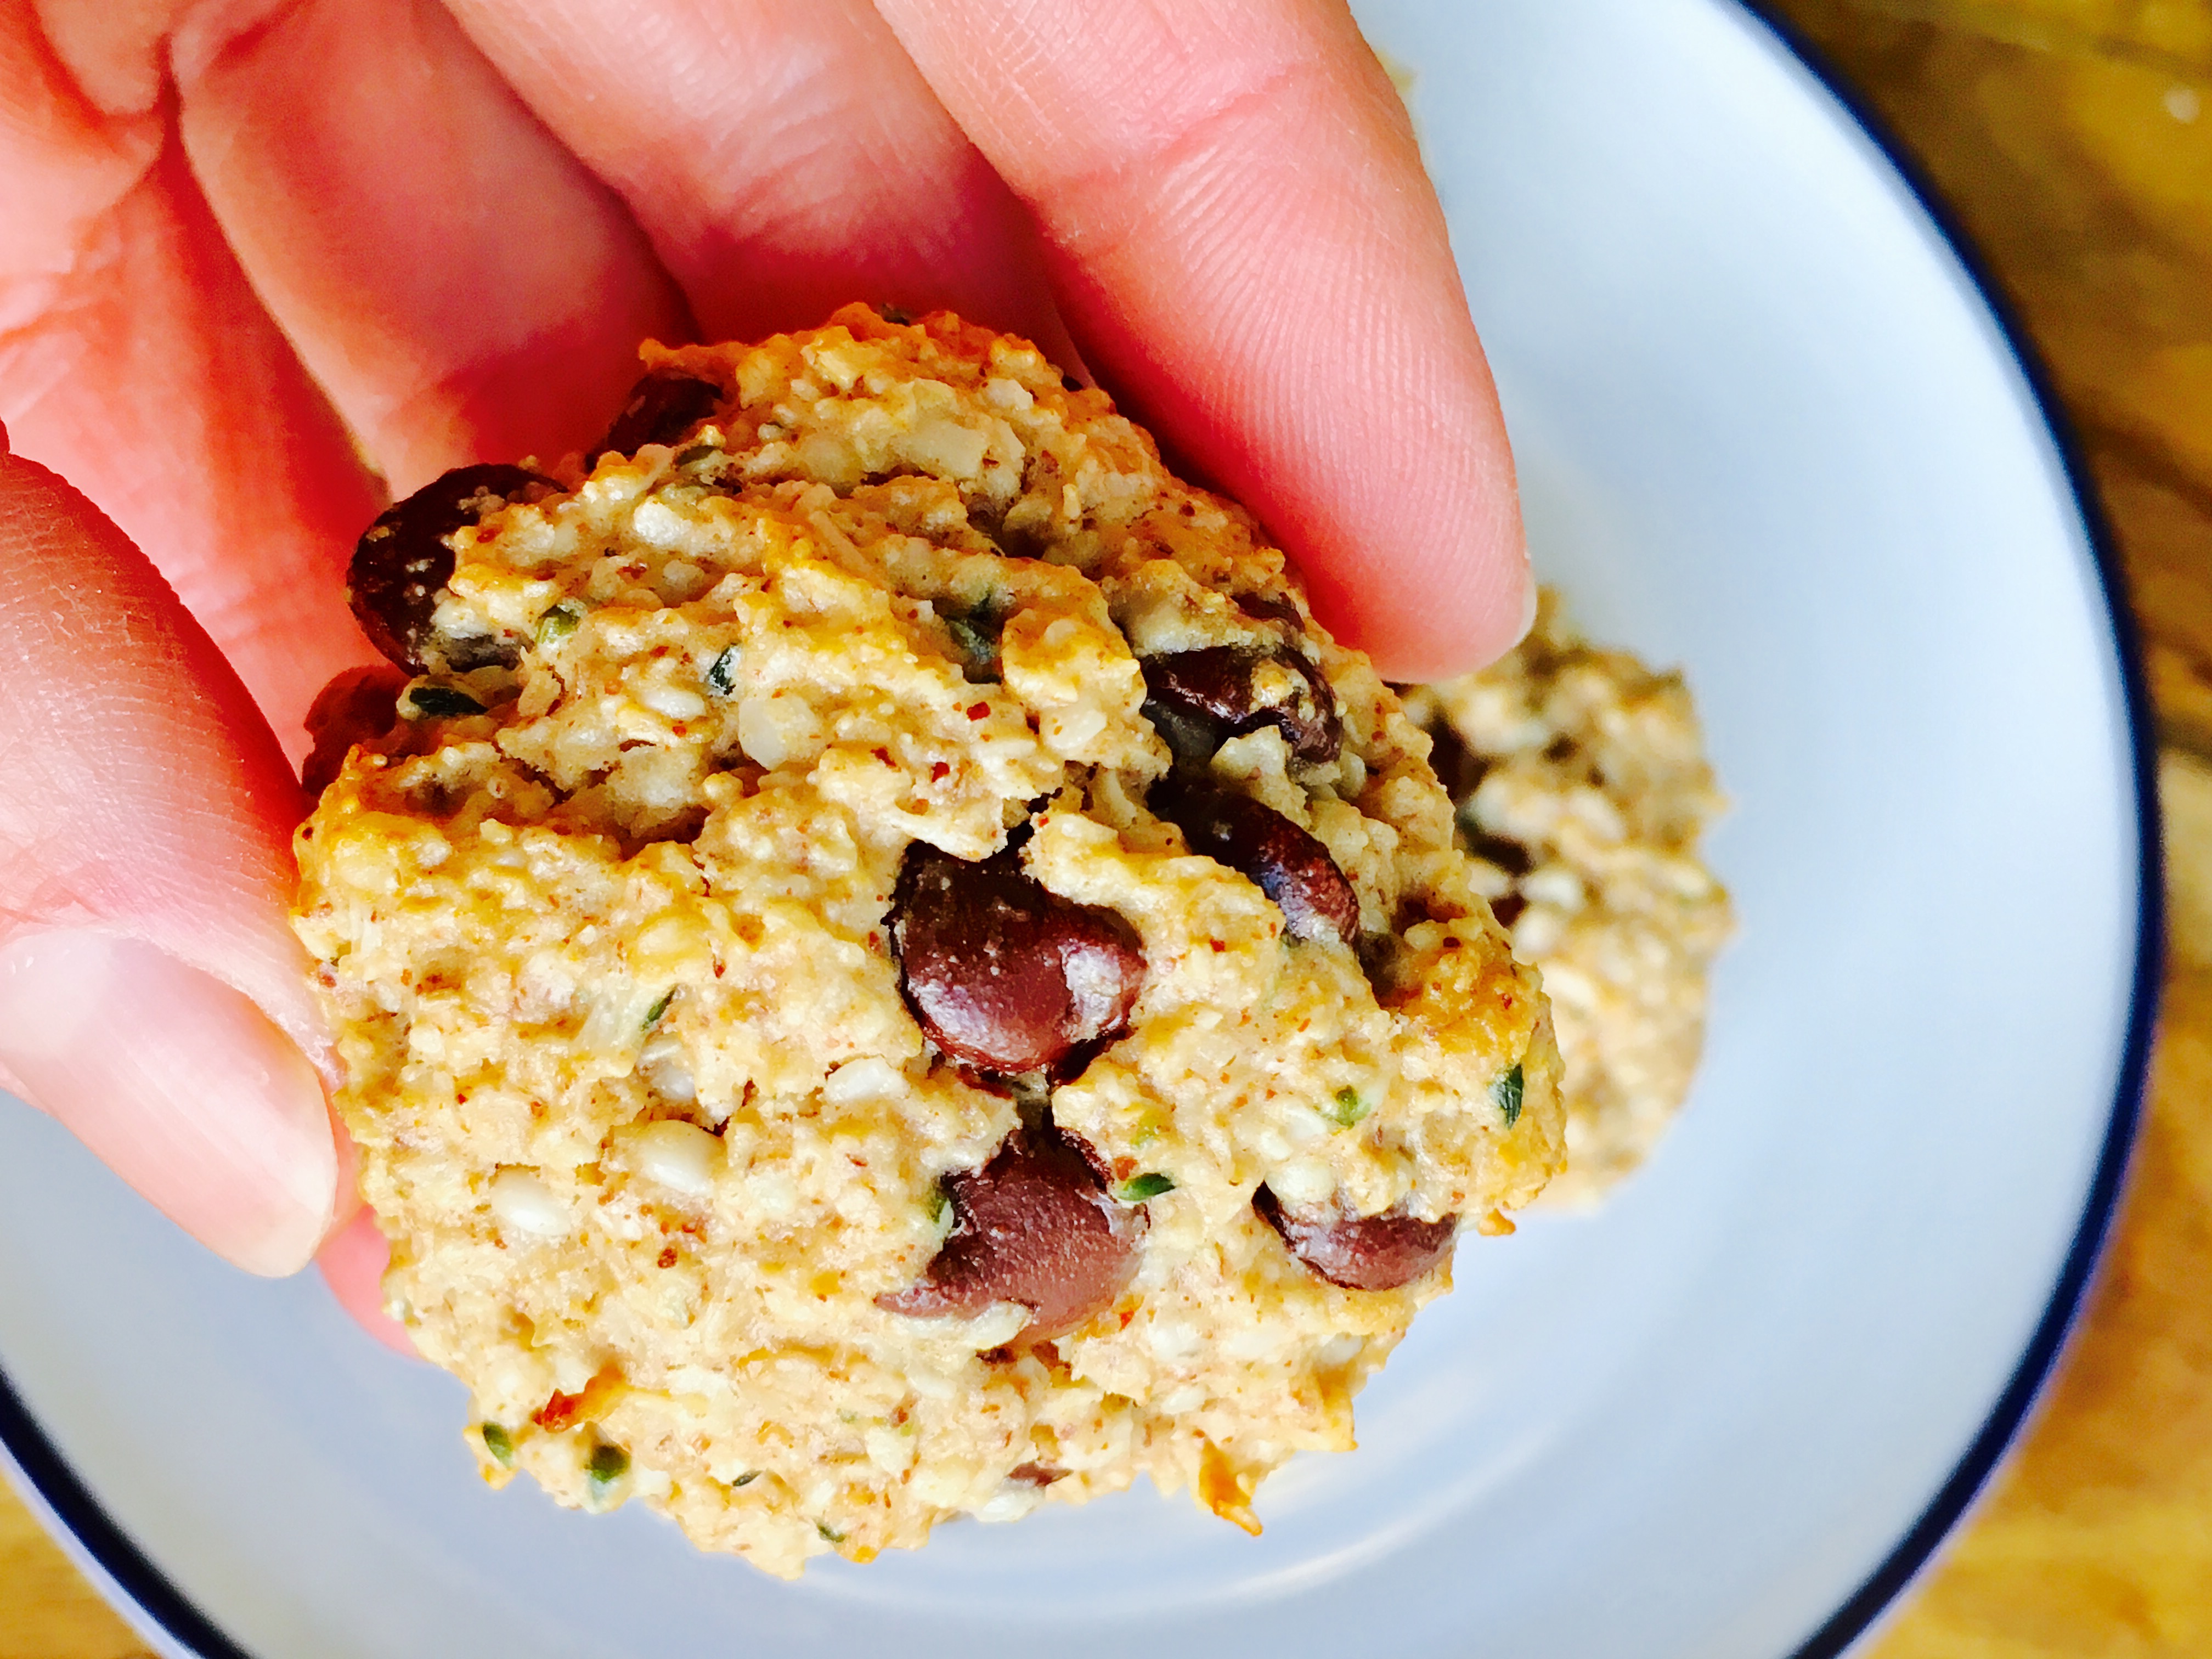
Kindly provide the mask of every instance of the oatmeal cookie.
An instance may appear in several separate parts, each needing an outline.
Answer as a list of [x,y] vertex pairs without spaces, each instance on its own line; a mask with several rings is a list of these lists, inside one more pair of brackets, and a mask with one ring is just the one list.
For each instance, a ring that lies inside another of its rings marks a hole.
[[[523,1469],[566,1504],[651,1504],[699,1541],[787,1575],[829,1550],[861,1561],[962,1513],[1000,1520],[1152,1479],[1251,1528],[1255,1484],[1297,1450],[1352,1445],[1352,1396],[1448,1280],[1457,1233],[1503,1231],[1563,1161],[1558,1056],[1536,974],[1511,957],[1414,726],[1362,655],[1334,643],[1249,515],[1165,472],[1150,438],[1024,343],[939,314],[912,325],[852,307],[820,329],[747,344],[646,350],[648,374],[592,458],[461,469],[389,510],[363,538],[350,574],[356,610],[405,678],[391,728],[353,746],[318,732],[327,787],[299,836],[298,923],[338,1038],[364,1193],[392,1244],[386,1295],[422,1350],[472,1390],[471,1446],[491,1480]],[[333,690],[322,715],[336,726],[394,687],[370,674]]]
[[1530,636],[1490,669],[1407,692],[1407,708],[1436,739],[1433,764],[1455,800],[1462,844],[1479,860],[1480,884],[1522,959],[1539,968],[1553,1007],[1565,1069],[1569,1166],[1543,1194],[1546,1205],[1590,1207],[1647,1157],[1686,1097],[1702,1048],[1709,968],[1734,929],[1728,895],[1698,856],[1698,840],[1722,805],[1690,695],[1678,673],[1656,673],[1630,653],[1591,647],[1565,621],[1558,593],[1546,591]]

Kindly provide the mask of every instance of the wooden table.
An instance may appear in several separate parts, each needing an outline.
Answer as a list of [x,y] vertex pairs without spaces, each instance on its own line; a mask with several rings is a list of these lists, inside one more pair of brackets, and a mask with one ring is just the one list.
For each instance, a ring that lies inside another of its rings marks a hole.
[[2083,443],[2117,532],[2143,640],[2160,727],[2172,915],[2166,1000],[2143,1131],[2116,1237],[2070,1352],[2024,1443],[1976,1518],[1874,1651],[1881,1659],[2115,1659],[2212,1656],[2212,0],[1784,0],[1784,9],[1906,141],[1972,237],[2039,341]]
[[[2212,1656],[2212,0],[1783,0],[1784,9],[1914,149],[2012,295],[2046,355],[2085,444],[2118,531],[2145,641],[2161,729],[2173,927],[2166,1009],[2145,1128],[2117,1238],[2074,1346],[2030,1435],[1975,1520],[1874,1650],[1879,1659],[2127,1659]],[[0,1659],[118,1659],[145,1651],[5,1492],[0,1492]]]

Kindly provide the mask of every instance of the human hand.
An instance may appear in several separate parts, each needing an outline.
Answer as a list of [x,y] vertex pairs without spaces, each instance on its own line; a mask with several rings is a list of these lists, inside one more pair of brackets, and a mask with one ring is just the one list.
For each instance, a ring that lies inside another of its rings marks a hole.
[[[1322,618],[1398,678],[1429,678],[1486,659],[1516,638],[1532,602],[1501,418],[1402,107],[1345,12],[1320,0],[1213,0],[1205,6],[1006,0],[231,0],[115,8],[95,0],[0,1],[0,407],[16,452],[0,464],[0,709],[13,736],[0,767],[0,1079],[59,1117],[140,1191],[231,1261],[264,1273],[296,1269],[350,1207],[350,1182],[322,1093],[331,1064],[286,920],[303,712],[323,682],[372,655],[343,607],[344,559],[381,501],[372,465],[403,495],[453,465],[587,447],[635,378],[637,340],[746,337],[811,323],[854,296],[956,310],[1082,358],[1182,464],[1251,506],[1295,557]],[[326,1259],[351,1306],[372,1309],[377,1247],[357,1228]]]

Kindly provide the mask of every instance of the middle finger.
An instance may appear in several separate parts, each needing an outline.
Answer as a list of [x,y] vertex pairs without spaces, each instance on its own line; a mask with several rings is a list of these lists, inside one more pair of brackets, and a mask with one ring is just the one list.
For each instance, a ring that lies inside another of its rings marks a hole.
[[176,62],[181,136],[208,199],[255,289],[399,494],[455,465],[583,447],[596,436],[635,374],[640,337],[684,337],[689,326],[681,299],[622,205],[523,106],[434,0],[309,0],[198,60]]
[[1047,292],[1032,225],[1025,211],[948,114],[867,0],[452,0],[467,33],[550,128],[623,198],[711,338],[748,338],[817,322],[836,306],[854,300],[891,301],[918,311],[944,307],[1029,337],[1064,362],[1069,349]]

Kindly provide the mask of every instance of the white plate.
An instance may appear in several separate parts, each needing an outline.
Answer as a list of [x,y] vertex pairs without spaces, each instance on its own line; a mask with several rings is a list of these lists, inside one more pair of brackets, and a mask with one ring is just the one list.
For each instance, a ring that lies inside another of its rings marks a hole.
[[314,1282],[251,1283],[201,1255],[27,1110],[0,1111],[0,1361],[21,1403],[0,1402],[5,1441],[161,1651],[323,1658],[986,1652],[1016,1632],[1061,1654],[1765,1658],[1839,1651],[1917,1566],[1987,1473],[2050,1362],[2108,1215],[2139,1085],[2150,981],[2141,738],[2097,552],[2032,386],[1960,261],[1874,142],[1760,23],[1720,0],[1370,0],[1361,14],[1386,53],[1419,70],[1413,98],[1516,435],[1538,558],[1595,633],[1688,666],[1735,810],[1713,848],[1743,921],[1718,976],[1710,1053],[1694,1105],[1646,1174],[1595,1221],[1542,1221],[1461,1251],[1458,1293],[1431,1310],[1360,1404],[1361,1450],[1298,1462],[1264,1488],[1259,1541],[1149,1489],[1006,1528],[951,1526],[923,1553],[817,1566],[795,1587],[692,1551],[641,1510],[598,1521],[562,1513],[526,1486],[490,1494],[460,1449],[461,1391],[359,1337]]

